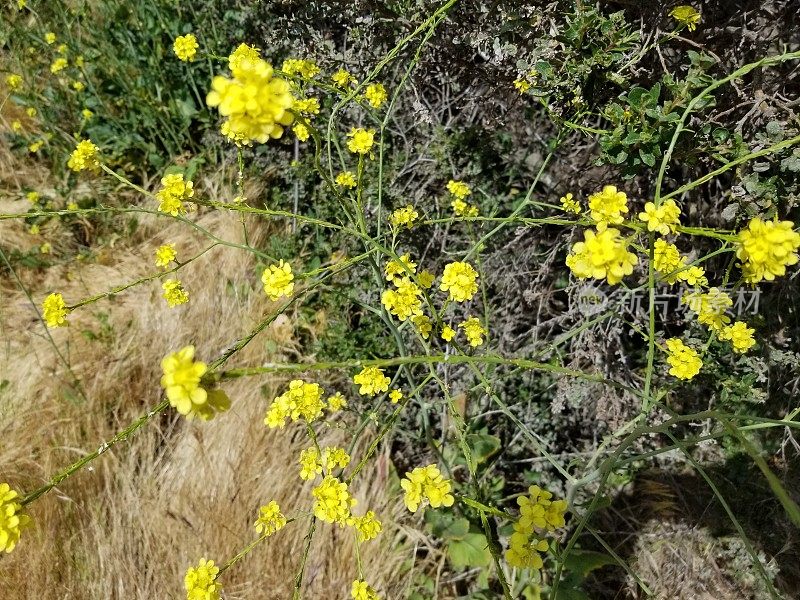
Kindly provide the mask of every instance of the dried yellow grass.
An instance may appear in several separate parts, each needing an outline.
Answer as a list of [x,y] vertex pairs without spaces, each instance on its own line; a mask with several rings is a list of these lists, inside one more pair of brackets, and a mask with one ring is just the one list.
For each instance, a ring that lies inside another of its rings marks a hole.
[[[113,448],[29,508],[35,522],[13,553],[0,559],[0,598],[68,598],[72,600],[108,598],[182,598],[184,571],[202,556],[224,563],[257,535],[252,526],[259,506],[275,498],[289,517],[310,508],[310,484],[300,485],[296,455],[309,444],[300,430],[270,431],[262,424],[263,415],[279,381],[246,379],[224,385],[233,402],[232,410],[209,422],[189,422],[170,411],[147,424],[134,438]],[[249,332],[274,307],[260,291],[253,255],[228,248],[215,248],[179,273],[191,296],[189,304],[172,310],[166,306],[157,280],[72,313],[69,327],[50,331],[81,385],[86,401],[71,391],[69,371],[60,362],[32,305],[12,278],[0,276],[0,378],[11,382],[0,396],[0,479],[28,491],[44,483],[50,475],[100,444],[159,401],[160,359],[168,352],[193,342],[201,359],[213,359],[239,337]],[[97,260],[67,263],[42,270],[20,270],[18,274],[38,305],[49,291],[60,291],[69,303],[154,272],[153,253],[161,243],[176,242],[180,258],[187,258],[203,248],[207,240],[185,224],[145,215],[136,234],[100,251]],[[390,495],[390,465],[387,454],[378,454],[353,484],[357,514],[374,509],[386,526],[380,538],[362,546],[362,559],[370,582],[387,598],[404,597],[410,576],[400,565],[414,555],[408,544],[417,534],[393,524],[402,519],[404,509],[397,493]],[[223,582],[227,600],[289,598],[309,522],[303,518],[269,539],[226,573]],[[304,598],[347,597],[356,572],[352,531],[321,523],[314,538],[305,576]],[[290,315],[272,325],[233,359],[235,365],[253,365],[277,358],[268,355],[266,342],[272,339],[283,359],[297,352]],[[217,211],[195,216],[198,223],[226,240],[242,242],[240,219]],[[5,248],[31,243],[21,221],[0,221],[0,237]],[[263,224],[248,222],[250,241],[256,243],[269,233]],[[27,209],[8,195],[0,199],[3,211]],[[324,437],[346,444],[348,433],[333,427]],[[112,329],[102,327],[103,312]]]

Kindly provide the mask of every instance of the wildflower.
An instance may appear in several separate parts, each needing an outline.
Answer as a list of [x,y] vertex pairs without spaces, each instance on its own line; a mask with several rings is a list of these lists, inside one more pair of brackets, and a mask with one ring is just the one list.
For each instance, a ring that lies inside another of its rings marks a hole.
[[12,131],[17,132],[21,131],[23,127],[21,121],[15,119],[15,120],[12,121],[11,127]]
[[690,292],[684,295],[683,300],[688,306],[691,311],[697,313],[698,322],[705,325],[716,331],[719,331],[730,322],[730,318],[724,314],[726,310],[732,306],[733,302],[729,295],[715,287],[711,287],[707,293]]
[[183,36],[176,37],[173,44],[173,50],[178,59],[184,62],[190,62],[194,60],[199,45],[195,36],[196,35],[190,33]]
[[460,198],[455,198],[451,203],[451,207],[456,215],[462,217],[477,217],[479,213],[478,206],[470,205]]
[[698,266],[691,266],[678,273],[678,277],[690,285],[695,286],[699,285],[704,286],[708,284],[704,269]]
[[281,137],[284,127],[292,124],[293,116],[289,111],[293,102],[288,81],[273,76],[273,67],[264,60],[240,55],[235,59],[232,55],[229,59],[233,79],[217,75],[212,82],[212,90],[205,99],[210,107],[218,107],[220,114],[227,119],[223,125],[226,136],[236,141],[265,143],[268,139]]
[[477,347],[483,344],[483,336],[487,332],[476,317],[471,317],[457,326],[464,330],[465,334],[469,343],[473,347]]
[[790,221],[763,221],[755,217],[749,223],[746,229],[739,232],[738,239],[737,257],[743,262],[741,266],[745,281],[749,283],[756,283],[764,279],[771,281],[776,277],[785,275],[787,266],[798,264],[798,255],[797,251],[800,246],[800,233],[793,230],[794,224]]
[[646,223],[648,231],[652,232],[654,231],[664,235],[671,233],[675,233],[677,224],[679,226],[680,209],[673,200],[669,199],[656,208],[654,202],[647,202],[644,208],[644,212],[639,213],[639,219]]
[[393,389],[389,394],[389,398],[392,404],[396,404],[403,398],[403,394],[401,390],[399,389]]
[[298,122],[293,125],[292,130],[295,134],[297,138],[301,143],[307,141],[310,136],[309,128],[304,124]]
[[636,255],[627,251],[626,242],[621,236],[619,231],[613,228],[599,227],[597,232],[590,230],[584,231],[584,241],[575,243],[566,259],[566,264],[575,276],[581,279],[589,278],[606,279],[610,285],[614,285],[620,282],[624,276],[632,274],[634,265],[639,261]]
[[518,521],[520,528],[529,531],[536,529],[545,529],[550,531],[565,526],[564,516],[567,510],[567,500],[551,500],[552,493],[541,488],[537,484],[529,487],[528,496],[522,496],[517,499],[520,510],[520,517]]
[[191,567],[187,570],[184,581],[184,585],[187,592],[187,600],[219,600],[222,588],[221,584],[216,583],[215,580],[219,572],[219,568],[215,566],[214,561],[201,558],[197,567]]
[[72,87],[74,90],[79,92],[85,89],[85,85],[80,81],[75,81],[72,83]]
[[418,467],[407,473],[401,481],[401,487],[405,492],[404,501],[408,509],[412,512],[416,512],[423,503],[427,500],[433,508],[453,506],[454,498],[450,493],[451,489],[450,480],[444,478],[435,464],[431,464],[424,467]]
[[323,390],[317,383],[308,383],[301,380],[291,380],[288,390],[273,400],[265,416],[264,423],[271,428],[277,427],[281,428],[285,426],[286,419],[289,418],[293,421],[303,418],[309,423],[321,416],[325,404],[322,398]]
[[36,191],[30,191],[26,193],[26,198],[31,204],[35,204],[39,201],[40,197],[40,194]]
[[608,185],[603,187],[602,191],[596,193],[589,196],[589,208],[591,212],[591,217],[596,223],[619,224],[623,222],[622,214],[628,213],[627,201],[627,197],[625,193],[617,190],[615,186]]
[[332,81],[341,88],[347,88],[352,84],[356,82],[356,78],[345,69],[338,69],[331,77]]
[[6,76],[5,81],[10,90],[17,90],[21,86],[23,79],[21,75],[13,73]]
[[26,110],[26,114],[31,118],[33,118],[37,115],[37,111],[36,108],[32,107],[28,107]]
[[336,184],[346,188],[354,188],[358,185],[354,174],[350,171],[343,171],[336,176],[335,180]]
[[99,148],[88,139],[78,143],[75,149],[72,153],[67,163],[68,167],[74,171],[79,172],[85,170],[96,170],[100,167],[99,158]]
[[532,569],[537,570],[542,568],[543,561],[539,553],[548,551],[549,546],[547,541],[539,539],[532,534],[534,533],[523,528],[516,522],[514,525],[514,532],[511,536],[509,542],[509,547],[506,551],[505,556],[506,560],[510,566],[525,569]]
[[321,461],[319,451],[314,447],[313,447],[302,450],[299,458],[300,468],[300,478],[304,480],[311,480],[315,478],[317,474],[321,474],[323,466]]
[[294,276],[292,270],[291,265],[281,259],[277,265],[270,265],[262,274],[262,281],[265,293],[272,300],[276,300],[281,297],[285,296],[287,297],[291,296],[294,290]]
[[297,112],[305,113],[311,115],[319,114],[320,110],[320,104],[318,98],[313,98],[295,99],[293,105],[293,109]]
[[690,347],[685,345],[679,338],[672,338],[665,341],[668,353],[667,361],[671,367],[669,373],[680,379],[691,379],[698,374],[702,366],[702,361],[696,351]]
[[375,518],[375,512],[369,511],[361,517],[351,517],[347,520],[347,524],[354,527],[357,532],[358,542],[363,542],[375,539],[382,530],[382,524],[379,520]]
[[361,372],[354,376],[353,381],[355,384],[360,386],[359,392],[361,395],[374,396],[379,393],[387,391],[391,380],[385,376],[382,369],[371,366],[369,367],[364,367]]
[[168,279],[162,283],[163,297],[167,302],[169,307],[172,308],[187,303],[189,300],[188,292],[184,289],[181,282],[175,279]]
[[677,247],[673,244],[667,242],[660,238],[655,240],[654,249],[654,260],[653,267],[659,273],[663,274],[666,282],[671,284],[676,282],[680,274],[676,272],[681,268],[685,260],[681,255]]
[[57,327],[64,326],[67,322],[66,318],[69,311],[66,307],[63,297],[60,293],[50,293],[45,299],[43,303],[43,316],[48,327],[52,328]]
[[386,280],[391,282],[394,281],[395,283],[402,277],[407,277],[409,273],[413,274],[416,273],[416,268],[417,264],[410,259],[410,254],[407,253],[400,256],[399,260],[393,260],[388,262],[384,271]]
[[423,314],[416,314],[411,317],[411,321],[417,329],[419,333],[424,340],[427,340],[429,337],[433,327],[433,323],[429,317]]
[[469,185],[461,181],[451,180],[447,183],[446,187],[449,192],[459,200],[463,200],[472,193]]
[[468,262],[454,262],[446,265],[444,269],[440,286],[440,291],[449,291],[449,298],[456,302],[463,302],[471,299],[477,291],[478,288],[477,283],[478,273]]
[[56,34],[52,32],[49,32],[45,34],[45,40],[48,45],[51,45],[55,43],[57,39]]
[[280,508],[277,502],[273,500],[266,505],[260,507],[258,519],[253,523],[257,533],[267,536],[274,534],[285,526],[287,522],[285,516],[281,513]]
[[59,54],[66,55],[68,52],[68,48],[67,44],[60,44],[57,48],[56,50]]
[[530,82],[525,79],[519,78],[514,80],[513,84],[515,89],[521,94],[523,94],[529,90],[532,87]]
[[305,79],[311,79],[321,71],[314,61],[302,59],[286,59],[282,65],[281,70],[288,75],[299,75]]
[[228,57],[229,68],[232,72],[237,69],[239,69],[244,61],[255,61],[260,59],[260,50],[253,46],[243,43],[241,43]]
[[62,57],[57,58],[51,63],[50,68],[51,73],[56,74],[65,69],[68,65],[68,60]]
[[343,395],[339,392],[338,392],[327,398],[326,402],[330,411],[335,412],[347,407],[347,401]]
[[193,182],[189,181],[184,181],[184,175],[181,173],[172,173],[164,176],[161,181],[162,188],[154,195],[159,202],[158,211],[176,216],[186,211],[182,203],[188,200],[194,196]]
[[165,391],[170,404],[182,415],[192,418],[198,413],[198,408],[204,405],[208,400],[208,392],[200,385],[201,377],[207,372],[207,365],[202,362],[194,362],[194,356],[195,350],[194,346],[186,346],[177,352],[169,354],[161,361],[163,375],[160,382]]
[[351,594],[353,600],[380,600],[380,599],[376,591],[363,580],[355,580],[352,585]]
[[388,96],[385,87],[379,83],[372,83],[367,86],[364,95],[365,98],[372,107],[377,109],[387,100]]
[[347,143],[348,148],[352,153],[364,155],[369,153],[374,143],[375,130],[371,129],[356,128],[352,128],[348,136],[350,138]]
[[398,228],[404,226],[411,228],[420,215],[418,213],[411,204],[396,210],[390,215],[389,220],[391,225]]
[[681,5],[672,9],[669,14],[682,25],[686,26],[690,32],[696,30],[696,26],[700,21],[700,15],[697,10],[690,6],[686,5]]
[[17,0],[17,5],[19,11],[23,10],[26,6],[27,4],[27,0]]
[[421,312],[422,298],[421,300],[422,291],[408,276],[400,278],[395,278],[394,283],[396,289],[385,290],[382,294],[381,301],[386,310],[396,316],[401,322]]
[[421,287],[425,289],[430,289],[432,286],[435,279],[435,275],[428,270],[424,270],[418,274],[417,279]]
[[155,262],[158,267],[167,268],[170,262],[175,261],[177,256],[175,244],[166,244],[161,246],[157,249],[155,254],[156,258]]
[[40,253],[43,254],[48,254],[51,252],[52,248],[51,244],[48,242],[44,242],[40,247]]
[[327,470],[331,470],[335,468],[345,468],[350,462],[351,458],[344,449],[337,447],[325,447],[322,452],[322,465]]
[[66,206],[67,210],[73,211],[79,209],[79,205],[75,202],[68,202]]
[[90,110],[88,108],[84,108],[81,112],[81,114],[84,120],[90,120],[94,115],[94,113]]
[[456,332],[453,328],[448,325],[445,325],[442,330],[441,335],[442,339],[448,342],[452,341],[456,334]]
[[346,520],[350,515],[350,509],[356,502],[349,494],[347,484],[332,476],[327,476],[312,492],[315,502],[313,507],[314,515],[319,519],[326,522],[346,524]]
[[41,149],[44,144],[44,140],[38,140],[28,145],[28,150],[32,153],[36,153]]
[[30,227],[29,232],[32,235],[38,235],[40,232],[40,228],[38,224],[35,224]]
[[0,486],[0,552],[11,553],[19,541],[22,529],[30,523],[30,517],[22,511],[24,507],[16,500],[19,496],[18,492],[10,488],[9,484],[3,482]]
[[571,212],[576,214],[580,214],[581,210],[580,203],[574,199],[572,193],[567,193],[566,195],[560,198],[560,202],[564,211],[567,212]]
[[755,343],[753,336],[755,330],[747,327],[746,323],[740,321],[736,321],[732,324],[724,327],[719,334],[720,339],[732,342],[734,352],[739,353],[746,353]]

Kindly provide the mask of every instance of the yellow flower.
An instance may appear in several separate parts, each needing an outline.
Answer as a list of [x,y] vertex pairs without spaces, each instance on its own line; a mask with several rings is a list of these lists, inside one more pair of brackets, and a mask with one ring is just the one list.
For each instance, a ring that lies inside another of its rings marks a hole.
[[187,592],[187,600],[220,600],[221,584],[214,582],[219,572],[219,568],[215,566],[214,561],[201,558],[197,567],[191,567],[187,570],[184,581],[184,585]]
[[560,202],[564,211],[567,212],[571,212],[576,214],[580,214],[581,210],[580,203],[574,199],[572,193],[567,193],[566,195],[560,198]]
[[22,85],[23,79],[21,75],[12,73],[6,76],[5,81],[11,91],[18,89]]
[[243,61],[255,61],[260,59],[260,50],[253,46],[243,43],[241,43],[228,57],[229,68],[232,72],[236,69],[239,69]]
[[99,158],[99,148],[88,139],[78,143],[75,149],[72,153],[66,165],[75,172],[86,170],[96,171],[100,167]]
[[36,153],[41,149],[44,144],[44,140],[38,140],[28,145],[28,150],[32,153]]
[[60,58],[55,59],[51,65],[50,64],[50,69],[51,73],[56,74],[65,69],[68,65],[68,60],[62,57],[58,57]]
[[567,510],[567,502],[563,500],[552,501],[552,492],[544,490],[537,485],[529,486],[528,496],[521,496],[516,499],[520,509],[520,517],[517,523],[519,526],[518,531],[525,531],[530,533],[537,529],[552,531],[565,525],[565,514]]
[[74,81],[72,84],[73,89],[79,92],[85,89],[85,85],[80,81]]
[[320,455],[317,449],[313,447],[301,451],[299,458],[300,470],[300,478],[303,480],[311,480],[316,478],[316,475],[321,474],[323,466],[320,459]]
[[416,273],[416,268],[417,264],[410,259],[410,254],[407,253],[400,256],[399,260],[392,260],[387,263],[384,273],[387,281],[397,281],[403,277],[407,277],[411,274]]
[[472,193],[469,185],[461,181],[451,180],[447,183],[446,187],[449,192],[459,200],[463,200]]
[[12,131],[17,132],[21,131],[23,127],[21,121],[17,120],[13,120],[11,126]]
[[293,102],[288,81],[274,76],[272,65],[261,59],[245,56],[246,51],[234,58],[232,54],[229,60],[233,78],[218,76],[212,80],[212,90],[207,96],[207,104],[211,107],[218,107],[221,116],[226,117],[223,127],[224,134],[235,141],[264,143],[272,138],[279,138],[283,133],[284,127],[292,124],[293,116],[289,110],[292,106]]
[[387,100],[388,96],[385,87],[379,83],[372,83],[367,86],[364,94],[365,98],[372,107],[377,109]]
[[471,317],[457,326],[464,330],[465,334],[469,343],[473,347],[477,347],[483,344],[483,336],[487,332],[476,317]]
[[199,45],[195,36],[196,35],[190,33],[183,36],[176,37],[173,44],[173,50],[176,56],[183,62],[189,62],[194,60]]
[[430,318],[423,314],[416,314],[411,317],[411,321],[417,329],[422,338],[426,340],[428,339],[433,328],[433,324]]
[[339,392],[338,392],[327,398],[326,402],[330,411],[335,412],[347,407],[347,401],[345,397]]
[[442,339],[446,341],[446,342],[450,342],[455,336],[456,332],[453,328],[448,325],[445,325],[442,330],[441,335]]
[[181,282],[175,279],[168,279],[162,283],[163,297],[167,302],[169,307],[172,308],[187,303],[189,300],[188,292],[184,289]]
[[356,78],[345,69],[340,69],[334,73],[331,78],[334,83],[341,88],[347,88],[352,84],[356,82]]
[[667,242],[660,238],[655,240],[654,249],[654,261],[653,266],[656,271],[664,275],[663,279],[668,283],[675,283],[683,272],[677,272],[683,265],[685,261],[685,257],[681,257],[679,250],[675,245]]
[[747,327],[745,322],[735,321],[734,323],[723,328],[719,334],[720,339],[732,342],[734,352],[739,353],[746,353],[755,343],[753,336],[755,330]]
[[685,5],[681,5],[672,9],[669,14],[682,25],[685,25],[689,31],[693,31],[696,29],[696,25],[700,22],[700,15],[697,10],[691,6]]
[[294,276],[292,270],[291,265],[281,259],[277,265],[270,265],[262,274],[262,281],[265,293],[272,300],[276,300],[281,297],[285,296],[287,297],[291,296],[294,290]]
[[410,205],[405,206],[392,212],[389,218],[390,224],[394,227],[398,228],[404,226],[411,228],[419,216],[417,211]]
[[667,361],[671,367],[669,373],[680,379],[691,379],[698,374],[702,366],[702,362],[697,352],[693,349],[687,346],[677,337],[666,340],[668,355]]
[[49,32],[45,34],[45,40],[48,45],[51,45],[55,43],[57,39],[56,34],[52,32]]
[[401,390],[399,389],[393,389],[389,394],[389,398],[392,404],[396,404],[403,398],[403,394]]
[[66,209],[71,211],[78,210],[79,206],[76,202],[72,201],[73,202],[68,202],[66,206]]
[[40,194],[36,191],[31,191],[26,194],[27,199],[30,203],[35,204],[39,201],[40,197]]
[[207,371],[207,366],[204,362],[194,361],[195,346],[186,346],[177,352],[168,354],[161,362],[163,374],[160,383],[165,390],[168,401],[180,414],[192,419],[196,416],[206,421],[211,419],[219,412],[224,412],[230,408],[230,400],[223,390],[214,389],[208,390],[201,386],[201,378]]
[[320,104],[318,98],[313,98],[295,99],[293,106],[293,108],[296,112],[300,112],[312,115],[320,114]]
[[22,529],[30,524],[30,517],[24,513],[22,505],[16,500],[19,496],[18,492],[10,488],[9,484],[3,482],[0,486],[0,552],[11,553],[19,541]]
[[286,525],[287,521],[285,517],[281,512],[278,503],[274,500],[259,508],[259,518],[255,521],[254,526],[257,532],[262,535],[269,536],[275,533],[281,529]]
[[401,322],[413,316],[421,313],[422,297],[422,290],[407,276],[401,278],[397,276],[394,280],[395,289],[385,290],[382,294],[381,301],[385,308],[392,314],[396,316]]
[[303,59],[286,59],[282,65],[281,70],[288,75],[298,75],[305,79],[311,79],[321,71],[314,61]]
[[639,261],[636,255],[627,251],[626,243],[618,230],[599,226],[597,232],[590,230],[584,231],[584,241],[574,244],[566,260],[566,264],[575,276],[581,279],[589,278],[606,279],[610,285],[618,284],[624,276],[632,274],[634,265]]
[[539,553],[546,552],[549,548],[548,542],[534,536],[533,532],[527,530],[519,525],[519,523],[514,523],[514,532],[511,536],[509,542],[509,547],[506,551],[505,558],[509,565],[516,568],[537,570],[542,568],[543,561]]
[[425,289],[430,289],[434,282],[435,278],[434,274],[427,270],[424,270],[418,274],[417,278],[420,286]]
[[351,596],[353,600],[380,600],[380,599],[376,591],[363,580],[355,580],[352,585]]
[[48,327],[54,328],[66,325],[67,321],[66,318],[69,311],[66,307],[63,297],[60,293],[50,293],[45,299],[43,303],[43,316]]
[[668,199],[657,208],[653,202],[647,202],[644,208],[644,212],[639,213],[639,219],[646,223],[648,231],[652,232],[654,231],[663,235],[667,235],[676,231],[676,227],[679,225],[680,209],[673,200]]
[[40,232],[40,228],[38,224],[35,224],[30,227],[29,232],[32,235],[38,235]]
[[94,115],[94,113],[90,110],[88,108],[84,108],[81,112],[81,114],[84,120],[90,120]]
[[756,283],[764,279],[771,281],[780,276],[784,276],[786,272],[786,266],[790,266],[798,263],[798,255],[797,251],[800,246],[800,233],[793,230],[794,224],[790,221],[763,221],[755,217],[749,223],[747,228],[738,233],[738,241],[737,256],[742,262],[742,270],[745,281],[749,283]]
[[351,152],[356,154],[365,155],[369,153],[374,143],[375,130],[371,129],[356,128],[352,128],[350,132],[346,135],[350,138],[347,143],[347,147]]
[[175,244],[166,244],[159,247],[156,251],[156,258],[155,263],[158,267],[167,268],[170,262],[175,261],[177,256]]
[[48,242],[44,242],[40,247],[40,253],[43,254],[48,254],[51,252],[52,248],[51,244]]
[[379,393],[388,391],[388,387],[391,381],[388,377],[386,377],[381,369],[372,366],[363,368],[361,372],[354,376],[353,381],[355,384],[360,386],[359,391],[360,395],[374,396]]
[[404,491],[404,501],[408,509],[412,512],[416,512],[425,501],[429,502],[431,507],[436,508],[441,506],[450,507],[454,502],[454,497],[450,494],[451,488],[450,480],[444,478],[435,463],[424,467],[418,467],[407,473],[401,481],[401,486]]
[[189,181],[184,181],[184,175],[181,173],[172,173],[164,176],[161,180],[162,188],[154,195],[159,202],[158,211],[177,216],[185,211],[183,202],[188,200],[194,196],[193,182]]
[[618,224],[622,223],[623,219],[622,214],[628,213],[627,201],[627,197],[625,193],[617,190],[615,186],[608,185],[603,187],[602,191],[589,196],[589,208],[591,212],[591,217],[596,223]]
[[312,494],[315,499],[313,510],[314,514],[318,519],[330,523],[338,523],[345,524],[350,514],[350,509],[356,502],[349,494],[347,484],[331,476],[326,476],[319,485],[312,490]]
[[67,44],[60,44],[57,48],[57,52],[60,54],[65,55],[68,53],[68,48]]
[[308,383],[301,380],[291,380],[288,390],[273,400],[265,416],[264,423],[271,428],[284,428],[287,417],[295,421],[302,418],[310,423],[321,416],[325,405],[322,398],[323,390],[317,383]]
[[351,458],[344,449],[337,447],[325,447],[322,451],[322,457],[321,457],[323,468],[330,471],[335,468],[345,468],[350,462]]
[[451,203],[451,206],[455,214],[462,217],[477,217],[479,213],[478,207],[467,203],[463,200],[459,198],[455,198]]
[[361,517],[351,517],[347,520],[347,524],[354,527],[356,530],[359,543],[372,540],[376,538],[382,530],[382,524],[375,516],[374,511],[369,511]]
[[531,83],[525,79],[518,78],[514,80],[513,84],[515,89],[521,94],[523,94],[528,91],[531,87]]
[[684,294],[683,301],[688,305],[689,309],[697,314],[698,322],[706,325],[713,330],[719,331],[730,322],[730,318],[724,312],[734,304],[729,295],[715,287],[711,287],[707,293],[692,292]]
[[292,128],[292,130],[295,134],[297,138],[301,143],[307,141],[310,136],[309,128],[304,124],[300,123],[295,123]]
[[477,283],[478,273],[468,262],[454,262],[446,265],[444,270],[439,290],[449,292],[449,298],[456,302],[464,302],[471,299],[477,291],[478,287]]
[[27,0],[17,0],[17,4],[18,10],[22,10],[26,7],[27,3]]
[[37,115],[37,111],[36,108],[32,107],[28,107],[26,110],[26,114],[31,118],[33,118]]
[[335,180],[336,184],[346,188],[354,188],[358,185],[354,174],[350,171],[343,171],[336,176]]

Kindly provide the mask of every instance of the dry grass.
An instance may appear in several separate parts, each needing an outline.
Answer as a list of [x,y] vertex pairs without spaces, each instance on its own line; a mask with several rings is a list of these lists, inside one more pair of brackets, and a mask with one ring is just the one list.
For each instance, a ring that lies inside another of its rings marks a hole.
[[[203,555],[223,563],[256,536],[252,526],[258,507],[274,497],[290,516],[309,508],[309,485],[301,486],[295,458],[308,441],[297,428],[271,432],[262,423],[263,413],[279,382],[248,379],[225,385],[233,403],[231,411],[208,423],[188,422],[171,412],[148,424],[130,442],[121,444],[29,507],[36,524],[13,553],[0,559],[0,598],[68,598],[72,600],[108,598],[181,598],[184,570]],[[0,479],[27,491],[43,483],[50,475],[108,438],[159,401],[160,358],[167,352],[193,342],[201,358],[212,359],[262,319],[272,306],[259,291],[255,263],[248,253],[217,247],[180,273],[192,296],[188,306],[167,309],[157,280],[80,310],[70,316],[71,326],[52,331],[53,340],[80,381],[86,401],[70,391],[70,375],[59,361],[33,306],[12,278],[0,278],[0,336],[0,378],[11,382],[0,394]],[[38,305],[47,292],[59,290],[69,303],[152,272],[154,248],[167,241],[178,243],[179,256],[187,257],[199,251],[206,241],[187,225],[162,219],[143,218],[136,235],[101,251],[97,260],[58,265],[44,270],[17,270]],[[362,548],[363,562],[373,584],[388,598],[403,597],[408,578],[401,574],[401,563],[412,555],[400,546],[415,534],[392,525],[403,512],[398,493],[391,494],[389,457],[379,454],[352,486],[361,510],[375,509],[387,527],[382,536]],[[302,518],[263,544],[225,575],[226,599],[289,598],[308,522]],[[351,531],[323,524],[316,531],[306,572],[305,598],[344,597],[356,575]],[[268,359],[266,342],[271,339],[285,357],[296,352],[291,318],[285,318],[260,335],[233,360],[238,365],[253,365]],[[241,240],[241,225],[236,218],[215,212],[197,215],[197,221],[226,240]],[[5,248],[32,245],[21,221],[0,221],[0,237]],[[20,180],[19,167],[0,166],[5,189],[14,189]],[[0,200],[0,212],[25,209],[8,194]],[[265,226],[250,222],[251,243],[269,234]],[[347,429],[332,428],[327,438],[346,442]],[[25,180],[44,184],[42,173],[31,172]]]

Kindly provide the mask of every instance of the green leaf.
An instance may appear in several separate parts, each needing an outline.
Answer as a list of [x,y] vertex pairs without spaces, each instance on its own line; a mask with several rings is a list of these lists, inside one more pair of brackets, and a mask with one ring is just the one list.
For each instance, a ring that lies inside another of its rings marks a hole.
[[568,571],[578,573],[583,579],[592,571],[607,565],[616,564],[616,561],[609,555],[599,552],[584,550],[572,550],[569,554],[564,562],[564,568]]
[[643,149],[640,149],[639,154],[641,158],[643,163],[650,167],[654,167],[656,161],[654,155],[647,152]]
[[450,561],[452,566],[457,568],[464,567],[484,567],[489,565],[492,559],[491,554],[488,549],[487,541],[484,535],[480,533],[468,533],[463,539],[450,542],[447,548]]

